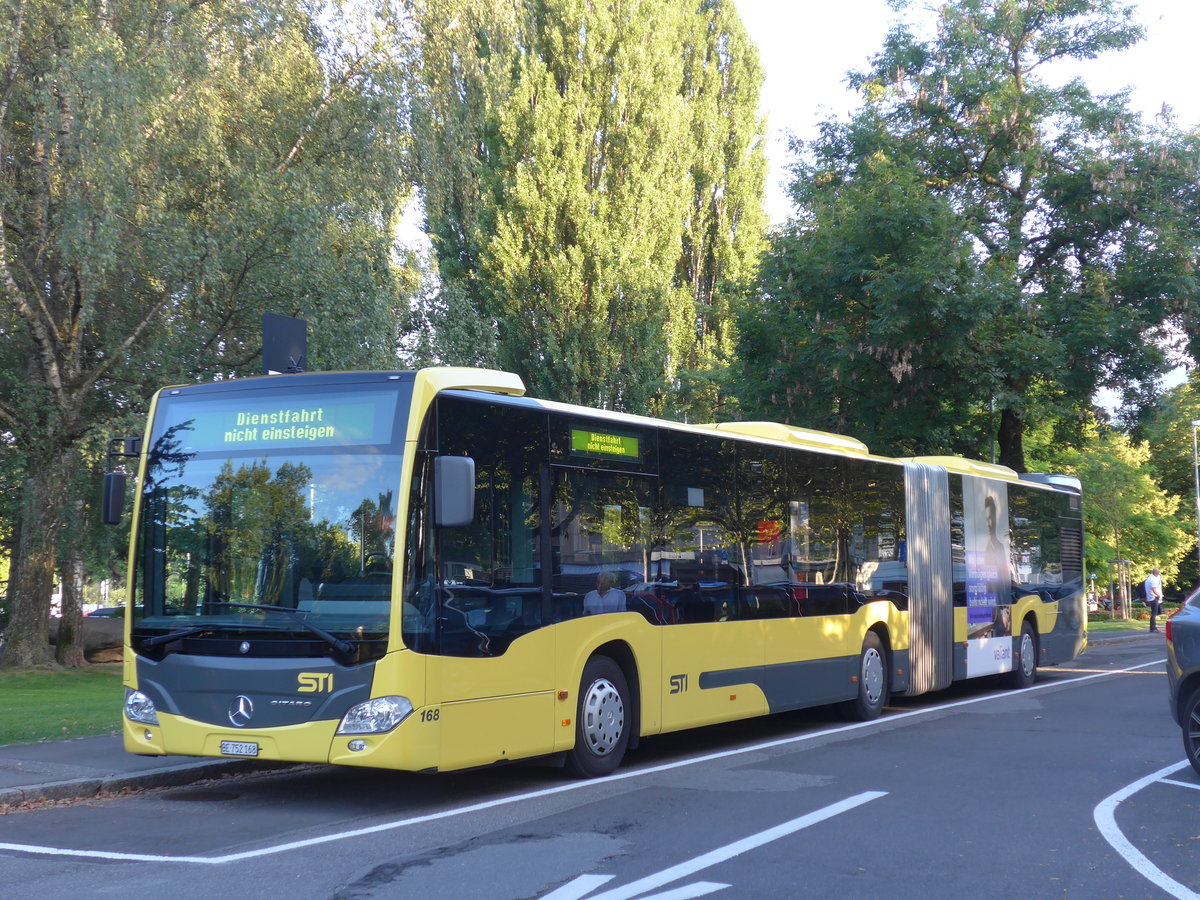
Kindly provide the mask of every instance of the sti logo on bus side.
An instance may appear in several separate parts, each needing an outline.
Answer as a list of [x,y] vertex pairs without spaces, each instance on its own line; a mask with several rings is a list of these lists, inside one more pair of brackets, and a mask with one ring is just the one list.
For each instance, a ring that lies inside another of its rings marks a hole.
[[333,672],[324,673],[302,672],[298,674],[298,684],[297,693],[333,692]]

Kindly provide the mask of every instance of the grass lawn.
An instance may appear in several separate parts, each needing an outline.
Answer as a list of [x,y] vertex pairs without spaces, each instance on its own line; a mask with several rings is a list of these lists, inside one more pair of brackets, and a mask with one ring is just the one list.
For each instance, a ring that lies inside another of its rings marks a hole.
[[122,668],[120,664],[109,664],[80,669],[38,669],[0,670],[0,735],[0,745],[30,743],[119,732],[122,701]]
[[[1144,606],[1133,606],[1133,619],[1111,618],[1107,611],[1089,614],[1088,631],[1093,634],[1147,631],[1149,624],[1149,612]],[[1177,609],[1179,604],[1164,604],[1164,613],[1159,616],[1159,627],[1162,628],[1165,617]]]

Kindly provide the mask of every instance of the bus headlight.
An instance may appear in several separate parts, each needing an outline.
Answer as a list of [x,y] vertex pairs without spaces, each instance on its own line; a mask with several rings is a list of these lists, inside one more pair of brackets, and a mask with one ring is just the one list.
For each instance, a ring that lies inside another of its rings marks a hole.
[[337,734],[359,734],[382,733],[392,730],[413,712],[413,706],[407,698],[396,696],[387,696],[372,699],[356,705],[346,712],[337,730]]
[[124,708],[126,717],[130,720],[144,724],[159,725],[155,706],[152,700],[142,692],[127,688]]

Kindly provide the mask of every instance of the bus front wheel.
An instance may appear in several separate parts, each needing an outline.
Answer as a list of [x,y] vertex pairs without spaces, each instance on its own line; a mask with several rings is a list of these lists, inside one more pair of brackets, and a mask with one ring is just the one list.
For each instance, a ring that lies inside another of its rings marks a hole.
[[622,760],[630,739],[631,707],[627,683],[621,668],[610,657],[594,656],[585,666],[581,680],[577,708],[574,748],[566,754],[566,769],[576,777],[591,778],[609,774],[616,769]]
[[867,721],[877,718],[887,704],[889,696],[887,655],[882,642],[876,632],[868,632],[864,640],[860,656],[857,675],[858,694],[854,699],[840,704],[840,710],[846,718],[858,721]]

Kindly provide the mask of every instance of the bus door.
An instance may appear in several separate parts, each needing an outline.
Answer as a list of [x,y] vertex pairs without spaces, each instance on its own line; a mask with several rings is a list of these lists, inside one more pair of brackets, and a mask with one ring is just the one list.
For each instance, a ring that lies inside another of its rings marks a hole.
[[469,526],[437,529],[434,559],[436,574],[436,635],[427,666],[431,708],[436,704],[442,744],[441,766],[450,769],[551,752],[555,731],[554,632],[545,626],[540,558],[543,516],[541,474],[544,453],[538,442],[545,426],[521,428],[520,410],[501,410],[482,404],[441,401],[441,452],[457,452],[475,459],[475,518]]

